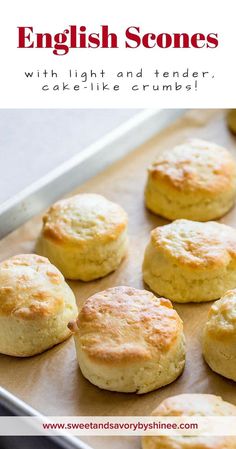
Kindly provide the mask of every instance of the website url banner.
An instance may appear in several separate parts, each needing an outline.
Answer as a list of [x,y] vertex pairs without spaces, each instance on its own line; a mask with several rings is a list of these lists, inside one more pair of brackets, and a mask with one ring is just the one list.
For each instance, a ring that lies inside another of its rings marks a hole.
[[8,435],[9,436],[40,436],[71,435],[84,436],[88,435],[99,436],[110,436],[121,435],[126,436],[159,435],[182,436],[220,436],[225,435],[232,436],[236,436],[236,416],[198,417],[164,417],[160,416],[150,417],[94,417],[90,416],[82,417],[73,416],[65,417],[40,417],[0,417],[0,436]]

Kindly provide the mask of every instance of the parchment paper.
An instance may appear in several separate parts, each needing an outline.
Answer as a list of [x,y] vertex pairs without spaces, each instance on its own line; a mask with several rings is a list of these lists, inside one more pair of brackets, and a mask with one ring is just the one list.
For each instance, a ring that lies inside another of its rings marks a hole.
[[[202,327],[211,303],[201,304],[174,305],[184,322],[185,333],[187,340],[187,362],[183,375],[176,381],[168,386],[145,395],[122,394],[103,391],[87,382],[81,374],[76,359],[73,338],[38,356],[26,359],[21,359],[0,355],[0,379],[1,385],[46,415],[148,415],[166,397],[182,393],[209,393],[220,395],[226,400],[236,404],[236,393],[235,384],[212,372],[204,362],[201,353],[200,339]],[[92,179],[75,191],[80,192],[98,192],[119,203],[125,208],[129,216],[129,253],[126,259],[115,273],[95,282],[86,283],[78,282],[70,282],[80,307],[85,299],[95,292],[117,285],[128,285],[138,288],[143,288],[141,269],[144,249],[149,239],[149,231],[158,225],[164,225],[166,221],[149,213],[144,207],[143,194],[146,177],[146,169],[159,151],[181,142],[189,137],[203,138],[227,146],[236,155],[236,140],[227,129],[225,122],[225,112],[213,110],[195,110],[187,113],[169,127],[123,159]],[[32,252],[41,224],[41,217],[36,217],[0,242],[0,256],[1,260],[18,253]],[[91,437],[83,439],[95,448],[136,449],[140,444],[138,438],[106,437]],[[219,221],[236,226],[236,207]]]

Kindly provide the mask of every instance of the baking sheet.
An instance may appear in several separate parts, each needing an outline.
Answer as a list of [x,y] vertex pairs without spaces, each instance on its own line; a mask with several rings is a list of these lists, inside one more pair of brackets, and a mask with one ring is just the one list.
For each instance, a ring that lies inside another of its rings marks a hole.
[[[103,391],[92,385],[82,377],[77,364],[73,338],[38,356],[26,359],[20,359],[0,355],[0,384],[45,415],[137,415],[147,415],[165,398],[171,395],[190,392],[195,393],[209,393],[221,395],[224,399],[236,404],[236,392],[234,383],[212,372],[202,360],[200,341],[201,330],[211,303],[201,304],[174,305],[183,320],[187,344],[187,361],[184,373],[177,381],[166,387],[144,395],[124,394]],[[79,306],[93,293],[116,285],[130,285],[137,288],[144,288],[141,271],[144,249],[149,239],[149,232],[155,227],[168,222],[151,214],[144,208],[143,193],[146,177],[146,169],[158,152],[181,142],[190,136],[214,141],[227,147],[236,155],[236,139],[230,134],[225,125],[225,112],[217,110],[195,110],[187,113],[170,126],[136,150],[103,172],[87,182],[75,192],[98,192],[123,205],[129,216],[129,254],[117,271],[100,280],[88,283],[76,282],[69,283],[75,293]],[[36,217],[0,242],[0,256],[1,260],[18,253],[32,252],[41,226],[41,217]],[[139,438],[118,437],[114,438],[106,437],[106,449],[135,449],[139,447]],[[104,449],[104,437],[90,437],[82,439],[96,448]],[[219,221],[236,226],[236,207]]]

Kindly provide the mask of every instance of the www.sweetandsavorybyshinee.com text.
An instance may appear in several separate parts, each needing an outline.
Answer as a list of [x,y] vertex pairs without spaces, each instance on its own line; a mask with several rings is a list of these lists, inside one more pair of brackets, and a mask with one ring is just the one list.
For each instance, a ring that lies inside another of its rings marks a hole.
[[236,435],[236,416],[157,416],[153,417],[143,416],[121,416],[117,417],[111,416],[66,416],[52,416],[48,417],[44,416],[19,416],[9,417],[7,416],[0,419],[0,435],[26,435],[24,436],[41,435],[69,434],[74,435],[134,435],[138,436],[147,435],[155,435],[188,436],[192,437],[201,436],[209,436]]

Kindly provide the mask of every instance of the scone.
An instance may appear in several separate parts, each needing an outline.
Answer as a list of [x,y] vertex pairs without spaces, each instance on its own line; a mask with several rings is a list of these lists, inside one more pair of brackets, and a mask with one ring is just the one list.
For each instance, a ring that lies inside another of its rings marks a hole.
[[213,143],[197,140],[190,140],[189,142],[175,147],[160,154],[156,160],[149,169],[148,178],[145,193],[145,199],[147,208],[153,212],[166,218],[172,220],[183,218],[199,221],[206,221],[218,218],[227,213],[234,204],[236,196],[236,162],[227,150]]
[[217,372],[225,377],[236,381],[236,290],[230,290],[222,298],[213,304],[209,312],[208,319],[204,327],[202,345],[203,343],[203,354],[206,361],[213,371]]
[[191,221],[182,219],[174,221],[170,224],[156,228],[151,233],[151,238],[145,252],[143,267],[143,278],[147,285],[155,292],[174,301],[182,303],[191,302],[201,302],[214,300],[219,298],[229,289],[236,287],[236,230],[226,225],[215,222],[204,223]]
[[150,292],[143,290],[138,290],[130,287],[120,286],[100,292],[87,299],[79,314],[77,321],[69,324],[70,329],[74,330],[74,335],[79,365],[84,376],[93,384],[105,390],[121,392],[134,392],[140,394],[148,392],[173,382],[183,371],[185,360],[185,342],[182,322],[176,311],[172,307],[171,302],[162,298],[157,298]]
[[87,281],[93,280],[104,276],[115,270],[119,265],[126,254],[127,244],[127,216],[124,210],[118,205],[97,194],[78,194],[78,195],[59,201],[52,206],[43,218],[43,228],[36,247],[36,252],[44,256],[48,257],[51,262],[56,265],[66,278]]
[[13,257],[0,263],[0,353],[13,356],[24,357],[35,355],[61,342],[69,337],[71,333],[67,326],[69,320],[75,318],[78,312],[74,295],[72,291],[66,283],[61,273],[46,258],[31,254],[22,254]]
[[[170,397],[166,399],[153,411],[152,416],[175,417],[180,418],[181,416],[185,417],[190,416],[206,417],[211,416],[236,416],[236,406],[224,401],[219,397],[213,395],[203,394],[183,394],[176,396]],[[236,449],[236,437],[232,436],[166,436],[144,436],[142,439],[142,449]]]

